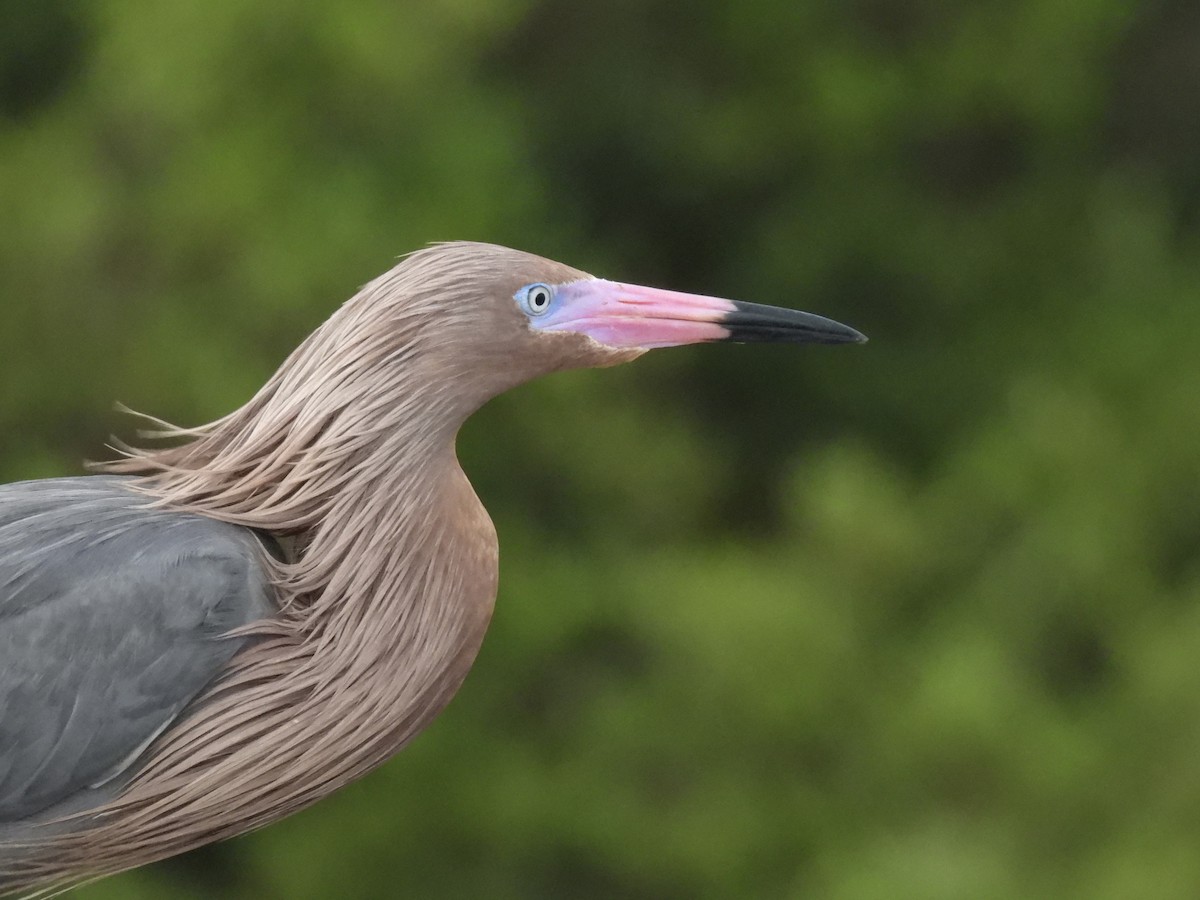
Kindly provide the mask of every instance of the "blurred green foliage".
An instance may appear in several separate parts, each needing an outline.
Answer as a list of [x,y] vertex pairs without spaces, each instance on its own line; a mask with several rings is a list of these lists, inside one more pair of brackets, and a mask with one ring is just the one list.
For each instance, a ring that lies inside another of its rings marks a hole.
[[497,618],[475,670],[450,710],[403,755],[367,780],[277,827],[82,890],[85,898],[1005,898],[1200,897],[1200,416],[1200,8],[1187,0],[987,0],[571,2],[567,0],[83,2],[7,0],[0,9],[0,475],[9,480],[72,473],[127,424],[109,410],[114,399],[185,424],[207,421],[243,402],[297,342],[360,284],[424,242],[463,237],[507,243],[621,279],[808,308],[854,324],[874,339],[864,348],[705,347],[659,353],[625,369],[558,376],[496,400],[466,427],[460,452],[501,533],[504,569]]

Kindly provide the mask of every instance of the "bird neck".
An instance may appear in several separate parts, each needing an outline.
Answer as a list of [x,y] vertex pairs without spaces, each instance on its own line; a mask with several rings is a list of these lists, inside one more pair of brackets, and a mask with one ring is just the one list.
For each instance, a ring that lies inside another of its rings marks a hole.
[[[162,505],[283,536],[294,545],[288,559],[262,558],[280,603],[277,615],[248,629],[261,637],[238,654],[220,680],[198,700],[190,717],[165,735],[157,755],[120,800],[151,830],[162,829],[175,777],[202,777],[221,788],[169,810],[180,848],[270,821],[315,800],[375,767],[401,748],[445,706],[458,688],[481,645],[496,597],[498,557],[495,530],[456,459],[454,443],[458,427],[479,401],[456,391],[437,359],[385,348],[347,360],[336,339],[345,328],[315,332],[244,407],[205,427],[181,430],[159,422],[157,434],[181,443],[152,451],[126,448],[127,457],[104,470],[139,476],[130,484]],[[225,729],[233,722],[240,741],[235,751],[204,736]],[[289,773],[286,779],[252,777],[255,772]],[[112,839],[127,837],[132,820],[122,815],[123,832]],[[194,833],[193,822],[207,822],[205,834]]]
[[[85,865],[103,847],[136,864],[258,827],[306,806],[380,765],[413,738],[447,704],[463,680],[479,648],[491,614],[497,587],[496,537],[492,524],[457,462],[452,442],[397,446],[388,440],[362,443],[352,455],[334,458],[323,452],[293,457],[295,470],[308,472],[313,489],[329,496],[291,531],[302,547],[296,560],[264,560],[279,591],[280,614],[253,629],[261,636],[236,655],[229,669],[194,703],[191,714],[162,737],[152,758],[113,806],[102,809],[76,844],[54,846],[57,854]],[[227,520],[259,525],[241,511],[228,512],[219,489],[198,492],[185,471],[158,468],[145,473],[142,487],[169,503]],[[276,511],[295,502],[291,492],[261,499]],[[225,486],[235,511],[242,503],[241,486],[234,480]],[[205,790],[179,790],[179,785],[202,784]]]

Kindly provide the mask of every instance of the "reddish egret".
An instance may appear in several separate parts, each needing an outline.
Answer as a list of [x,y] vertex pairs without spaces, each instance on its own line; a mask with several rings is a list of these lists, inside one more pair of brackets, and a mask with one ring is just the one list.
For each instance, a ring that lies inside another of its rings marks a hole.
[[0,486],[0,892],[61,885],[149,862],[261,826],[301,809],[381,764],[413,738],[448,703],[473,661],[490,618],[498,585],[495,529],[455,458],[455,435],[466,418],[492,396],[549,371],[624,363],[652,348],[708,341],[834,343],[863,341],[858,331],[809,313],[615,283],[526,253],[484,244],[450,243],[418,251],[363,288],[297,349],[246,406],[207,426],[180,430],[158,422],[165,449],[133,449],[95,475]]

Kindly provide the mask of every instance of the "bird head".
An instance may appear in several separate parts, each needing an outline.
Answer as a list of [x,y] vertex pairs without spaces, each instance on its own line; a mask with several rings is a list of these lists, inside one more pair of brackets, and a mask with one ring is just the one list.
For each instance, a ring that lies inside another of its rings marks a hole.
[[609,281],[532,254],[488,244],[457,242],[431,246],[408,256],[386,278],[391,296],[405,298],[405,309],[421,311],[420,318],[434,328],[422,339],[422,353],[461,386],[482,378],[481,392],[490,396],[542,374],[565,369],[609,366],[634,359],[650,349],[705,342],[856,343],[867,339],[853,328],[808,312]]

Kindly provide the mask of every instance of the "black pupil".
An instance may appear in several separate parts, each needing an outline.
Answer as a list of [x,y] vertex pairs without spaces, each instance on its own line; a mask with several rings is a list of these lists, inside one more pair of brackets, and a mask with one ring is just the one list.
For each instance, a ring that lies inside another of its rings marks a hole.
[[532,297],[532,305],[536,308],[540,308],[548,302],[548,296],[546,291],[542,290],[534,290]]

